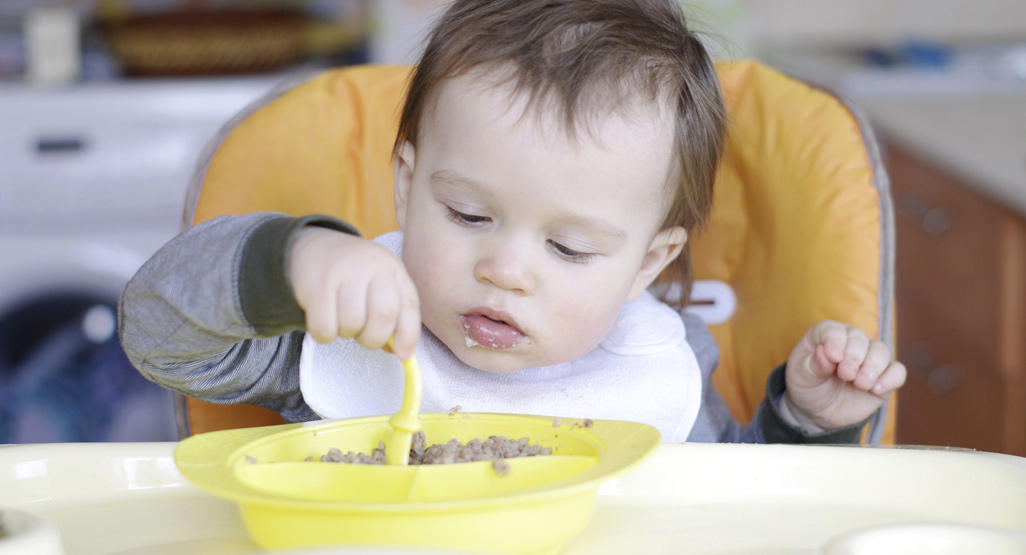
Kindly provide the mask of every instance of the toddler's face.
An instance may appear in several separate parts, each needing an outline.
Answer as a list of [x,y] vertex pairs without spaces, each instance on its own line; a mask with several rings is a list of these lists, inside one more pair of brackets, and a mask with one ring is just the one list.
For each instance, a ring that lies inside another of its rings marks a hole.
[[567,362],[588,352],[605,336],[625,301],[639,294],[677,253],[686,236],[681,228],[659,230],[665,214],[665,185],[671,164],[672,120],[654,104],[645,103],[625,116],[612,115],[570,138],[555,112],[524,110],[526,97],[508,108],[510,88],[479,85],[469,75],[445,81],[435,104],[424,116],[416,150],[408,143],[401,150],[396,173],[397,217],[404,231],[403,259],[417,287],[424,324],[466,364],[495,373]]

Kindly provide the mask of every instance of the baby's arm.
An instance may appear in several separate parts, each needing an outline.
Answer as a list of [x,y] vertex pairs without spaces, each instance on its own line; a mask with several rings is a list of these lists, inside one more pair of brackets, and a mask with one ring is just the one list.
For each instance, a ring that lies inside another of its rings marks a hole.
[[727,405],[713,384],[713,376],[718,363],[718,346],[700,317],[684,312],[683,316],[689,345],[694,350],[703,379],[703,399],[697,420],[688,438],[692,442],[793,443],[826,443],[830,444],[859,443],[861,423],[837,429],[821,432],[802,428],[793,418],[789,419],[783,415],[776,400],[784,398],[785,390],[785,364],[779,365],[768,377],[766,385],[766,396],[757,408],[751,422],[741,426],[733,417]]
[[145,376],[167,388],[201,399],[221,403],[249,403],[278,411],[288,420],[309,420],[317,417],[302,400],[299,388],[298,367],[304,316],[292,295],[285,274],[285,250],[293,232],[307,223],[355,232],[340,221],[321,217],[297,219],[278,214],[263,213],[217,218],[186,231],[165,245],[141,268],[125,288],[119,307],[119,333],[123,348],[134,366]]

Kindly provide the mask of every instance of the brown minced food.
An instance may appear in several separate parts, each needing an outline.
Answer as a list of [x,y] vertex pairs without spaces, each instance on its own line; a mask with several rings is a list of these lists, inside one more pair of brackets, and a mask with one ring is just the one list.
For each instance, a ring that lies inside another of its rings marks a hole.
[[[487,440],[473,439],[464,444],[455,439],[443,444],[434,444],[427,446],[424,432],[415,432],[412,437],[409,461],[410,465],[446,464],[479,461],[493,461],[493,467],[501,476],[509,472],[509,466],[504,459],[523,457],[551,455],[552,448],[529,444],[529,438],[511,439],[501,436],[490,436]],[[372,450],[371,454],[348,452],[344,454],[337,448],[331,448],[328,453],[319,457],[322,462],[367,464],[385,464],[385,444],[379,441],[379,447]]]

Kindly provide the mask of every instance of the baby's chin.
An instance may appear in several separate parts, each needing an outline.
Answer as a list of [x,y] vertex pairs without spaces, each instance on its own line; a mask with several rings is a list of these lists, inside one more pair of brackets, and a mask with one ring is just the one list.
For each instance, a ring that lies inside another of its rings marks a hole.
[[455,357],[468,366],[487,372],[497,374],[505,374],[531,368],[537,368],[561,364],[580,358],[597,346],[598,340],[594,345],[574,344],[565,341],[559,345],[563,349],[558,349],[556,353],[549,349],[542,353],[537,342],[529,340],[524,344],[508,349],[496,349],[481,345],[461,333],[447,334],[443,335],[435,332],[426,321],[425,326]]
[[480,346],[469,347],[464,344],[454,346],[446,344],[450,351],[461,361],[469,366],[489,373],[504,374],[536,366],[514,352],[488,349]]
[[453,344],[443,341],[447,348],[464,364],[483,371],[496,374],[506,374],[526,369],[550,366],[565,363],[576,359],[585,354],[574,352],[550,353],[546,357],[532,356],[533,353],[526,353],[522,350],[514,349],[510,350],[492,349],[479,345],[472,345],[461,336],[459,344]]

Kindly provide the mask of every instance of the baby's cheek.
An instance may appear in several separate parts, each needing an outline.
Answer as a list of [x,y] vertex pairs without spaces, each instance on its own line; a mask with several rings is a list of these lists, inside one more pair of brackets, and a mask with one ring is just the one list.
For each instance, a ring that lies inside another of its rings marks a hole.
[[403,252],[403,260],[408,272],[416,285],[420,289],[431,284],[443,283],[450,277],[447,276],[446,259],[442,253],[436,252],[424,245],[417,243],[407,244],[409,248]]
[[567,347],[575,352],[577,357],[591,351],[607,334],[619,312],[619,307],[603,306],[588,302],[586,298],[561,308],[555,318],[558,328],[556,333],[562,333]]

